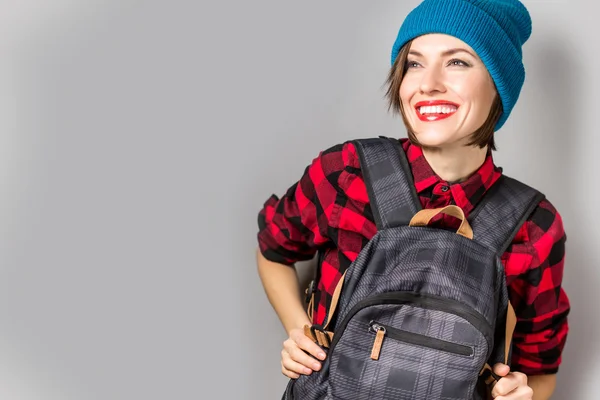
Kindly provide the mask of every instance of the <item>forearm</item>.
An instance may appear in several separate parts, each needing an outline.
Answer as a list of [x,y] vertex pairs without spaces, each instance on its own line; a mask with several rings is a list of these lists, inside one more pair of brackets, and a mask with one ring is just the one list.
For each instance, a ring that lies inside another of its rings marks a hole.
[[532,376],[528,377],[528,384],[533,390],[533,400],[546,400],[550,399],[554,391],[556,384],[556,375],[539,375],[537,376]]
[[297,275],[294,268],[286,265],[269,261],[257,250],[257,266],[260,278],[269,301],[282,323],[285,329],[288,333],[295,328],[301,328],[306,324],[311,323],[306,313],[302,299]]

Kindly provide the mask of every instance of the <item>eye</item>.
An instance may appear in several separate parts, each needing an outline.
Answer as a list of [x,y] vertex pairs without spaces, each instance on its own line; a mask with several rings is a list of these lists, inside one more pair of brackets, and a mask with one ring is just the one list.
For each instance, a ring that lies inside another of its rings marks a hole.
[[459,59],[453,59],[449,61],[448,66],[457,66],[470,67],[470,64]]
[[406,69],[416,68],[420,66],[420,64],[418,62],[414,61],[407,61],[405,65]]

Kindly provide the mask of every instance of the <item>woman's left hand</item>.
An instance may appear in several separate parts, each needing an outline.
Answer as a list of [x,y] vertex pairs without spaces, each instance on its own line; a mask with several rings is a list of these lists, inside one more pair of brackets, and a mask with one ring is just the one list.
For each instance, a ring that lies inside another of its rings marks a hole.
[[519,372],[510,372],[510,366],[503,364],[496,364],[493,369],[495,374],[502,377],[494,386],[492,392],[492,398],[499,400],[533,400],[533,392],[532,388],[528,386],[528,376]]

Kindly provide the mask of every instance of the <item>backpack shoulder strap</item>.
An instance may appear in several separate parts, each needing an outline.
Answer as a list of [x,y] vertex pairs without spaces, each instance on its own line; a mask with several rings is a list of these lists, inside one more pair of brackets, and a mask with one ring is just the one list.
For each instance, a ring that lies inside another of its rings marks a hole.
[[408,225],[413,216],[422,208],[414,186],[413,179],[406,155],[397,139],[378,137],[380,138],[361,139],[353,141],[357,149],[360,160],[360,164],[363,175],[376,225],[379,230],[404,225]]
[[[415,214],[422,209],[413,181],[412,175],[406,155],[399,140],[381,136],[377,138],[359,139],[351,141],[355,146],[360,160],[360,165],[374,218],[378,230],[400,226],[408,225]],[[325,330],[330,324],[337,307],[338,301],[344,281],[345,273],[338,283],[332,298],[332,301],[322,326],[315,325],[305,327],[305,334],[314,341],[328,348],[332,332]],[[310,316],[314,305],[314,288],[319,279],[320,265],[317,264],[314,279],[307,290],[306,298]]]
[[[545,196],[536,190],[512,178],[502,175],[499,179],[485,195],[483,199],[471,214],[469,218],[473,232],[473,239],[494,251],[500,258],[508,248],[517,232],[533,212],[539,203]],[[495,345],[490,360],[491,365],[497,362],[510,364],[513,332],[516,324],[516,318],[506,290],[499,291],[499,308],[495,336]],[[505,283],[504,272],[500,272],[498,280]]]
[[512,178],[502,175],[489,191],[468,218],[473,230],[475,240],[494,250],[499,257],[507,250],[518,231],[532,213],[539,203],[545,196],[536,190]]

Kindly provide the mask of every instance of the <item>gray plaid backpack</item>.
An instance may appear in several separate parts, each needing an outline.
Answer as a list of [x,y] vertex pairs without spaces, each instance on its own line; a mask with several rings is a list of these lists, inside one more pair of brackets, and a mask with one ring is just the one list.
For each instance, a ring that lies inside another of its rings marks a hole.
[[[290,381],[283,396],[284,400],[352,399],[421,400],[458,400],[486,399],[489,395],[488,385],[498,379],[489,366],[499,362],[509,364],[511,341],[516,319],[508,298],[504,271],[500,257],[509,246],[515,234],[543,197],[541,193],[503,175],[488,192],[467,220],[458,206],[422,211],[405,154],[396,139],[376,138],[355,141],[378,231],[347,270],[337,287],[324,325],[305,326],[305,334],[326,349],[328,354],[320,371]],[[427,226],[428,222],[441,211],[463,220],[457,232]],[[331,319],[335,319],[333,333],[327,329]]]

